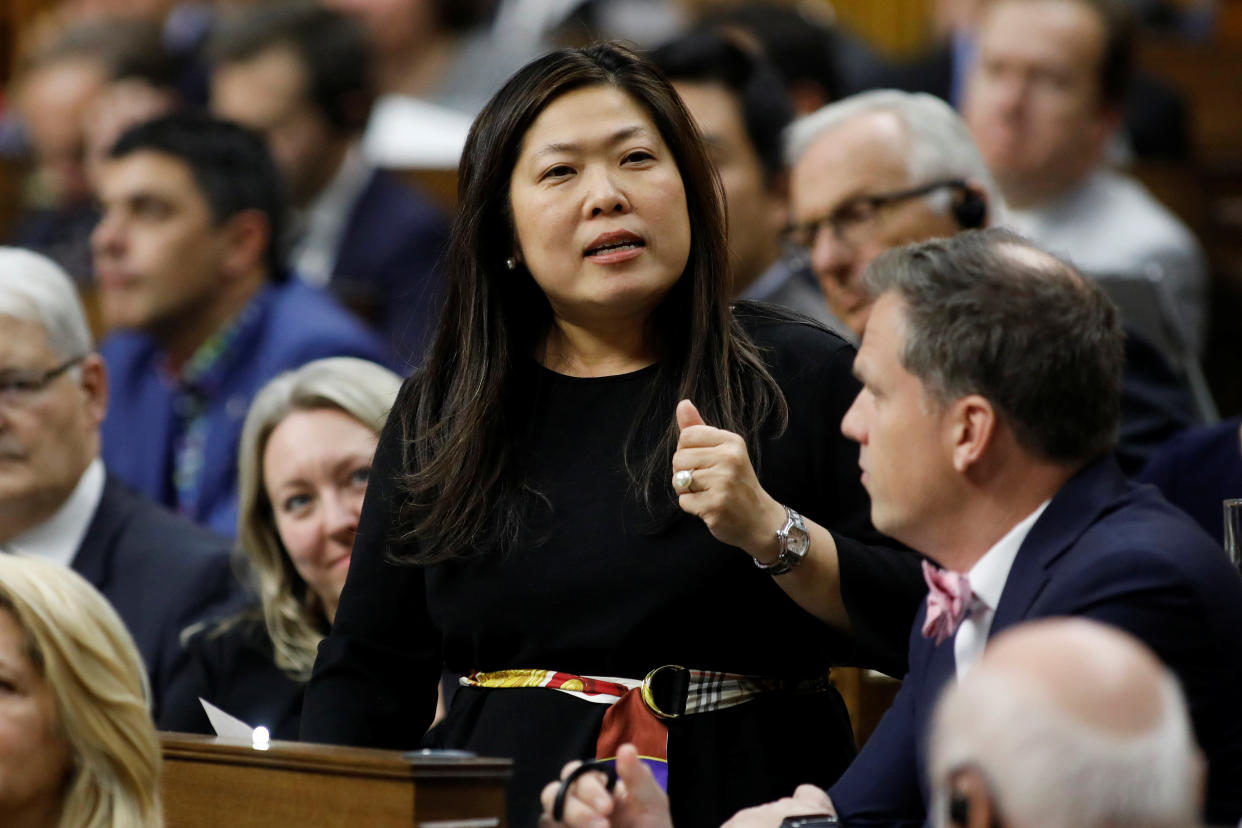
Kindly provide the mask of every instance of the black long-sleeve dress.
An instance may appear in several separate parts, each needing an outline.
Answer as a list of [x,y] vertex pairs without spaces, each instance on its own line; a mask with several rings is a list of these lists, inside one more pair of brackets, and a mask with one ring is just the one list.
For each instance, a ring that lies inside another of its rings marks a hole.
[[[570,758],[592,757],[604,707],[547,689],[459,689],[445,720],[423,739],[433,711],[441,664],[456,673],[532,667],[586,675],[641,678],[660,664],[793,679],[822,675],[834,664],[860,664],[902,675],[909,629],[923,591],[917,560],[910,552],[863,544],[881,539],[870,526],[868,498],[860,484],[857,448],[838,427],[859,386],[851,373],[853,347],[825,329],[752,308],[738,311],[789,402],[789,428],[761,444],[758,478],[770,495],[833,531],[840,553],[843,591],[853,630],[841,635],[799,608],[744,552],[716,541],[698,518],[683,514],[659,534],[644,534],[628,491],[620,452],[637,405],[654,384],[655,366],[615,377],[573,378],[530,366],[533,412],[527,479],[553,504],[552,518],[532,520],[528,536],[543,540],[519,544],[506,554],[480,549],[468,558],[424,567],[394,565],[387,558],[401,456],[400,427],[394,417],[381,436],[349,574],[332,633],[322,646],[304,706],[302,735],[306,740],[388,747],[443,746],[516,759],[508,806],[514,826],[533,825],[539,811],[538,792]],[[789,794],[797,783],[831,784],[855,753],[844,703],[834,691],[817,695],[764,697],[727,710],[685,717],[669,723],[669,793],[677,826],[718,825],[739,808]]]

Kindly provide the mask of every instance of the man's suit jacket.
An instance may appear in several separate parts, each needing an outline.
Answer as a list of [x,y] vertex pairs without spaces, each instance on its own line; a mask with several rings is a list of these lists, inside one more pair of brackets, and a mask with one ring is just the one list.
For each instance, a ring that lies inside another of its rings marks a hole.
[[187,659],[179,637],[185,627],[236,604],[239,598],[229,563],[230,542],[172,513],[132,491],[109,474],[98,507],[72,563],[72,567],[106,597],[122,619],[136,643],[150,677],[155,715],[159,722],[160,703],[181,676]]
[[403,367],[418,364],[437,321],[442,301],[441,267],[449,232],[449,218],[427,198],[382,170],[375,170],[351,210],[337,251],[329,288],[347,306],[354,310],[388,338],[388,344]]
[[[335,356],[354,356],[392,366],[392,359],[380,339],[324,291],[292,278],[283,283],[266,285],[252,300],[246,312],[252,314],[222,359],[205,399],[203,456],[197,498],[191,507],[181,507],[185,515],[223,535],[233,536],[237,521],[237,456],[242,426],[253,396],[273,377],[316,359]],[[172,481],[180,409],[184,404],[182,387],[166,379],[164,351],[152,337],[136,331],[115,331],[99,347],[108,369],[111,392],[108,412],[101,428],[103,459],[110,472],[140,493],[172,509],[179,507]]]
[[[1242,720],[1236,703],[1242,684],[1242,577],[1231,567],[1222,549],[1180,512],[1163,500],[1154,487],[1130,484],[1110,458],[1088,466],[1063,486],[1033,527],[1017,555],[995,613],[990,636],[1025,620],[1051,616],[1085,616],[1125,629],[1149,645],[1178,676],[1186,692],[1195,731],[1209,762],[1208,822],[1235,825],[1242,816]],[[938,646],[921,635],[925,606],[912,625],[908,674],[894,704],[861,753],[829,793],[846,826],[915,826],[924,824],[928,800],[926,741],[937,695],[956,674],[952,639]]]

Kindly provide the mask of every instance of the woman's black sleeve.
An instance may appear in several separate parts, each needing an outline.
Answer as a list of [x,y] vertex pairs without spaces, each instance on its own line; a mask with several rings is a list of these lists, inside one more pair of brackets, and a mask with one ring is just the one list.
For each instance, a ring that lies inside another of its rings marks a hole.
[[322,642],[305,698],[301,723],[301,738],[305,741],[399,749],[415,748],[433,719],[442,660],[441,638],[428,615],[423,567],[392,562],[390,538],[398,504],[400,476],[404,473],[401,422],[397,407],[380,437],[346,583],[330,635]]

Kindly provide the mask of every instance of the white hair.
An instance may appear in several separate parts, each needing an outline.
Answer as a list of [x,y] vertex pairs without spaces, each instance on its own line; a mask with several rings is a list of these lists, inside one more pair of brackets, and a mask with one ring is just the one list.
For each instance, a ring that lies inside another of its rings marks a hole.
[[[917,186],[939,180],[960,179],[969,181],[984,191],[987,201],[989,226],[1003,225],[1005,213],[1004,199],[964,122],[948,104],[932,95],[894,90],[873,90],[841,99],[795,121],[786,131],[785,142],[786,164],[792,168],[814,143],[827,132],[859,116],[881,112],[891,113],[899,119],[905,129],[908,145],[905,157],[910,185]],[[947,213],[952,200],[952,194],[939,189],[927,196],[934,209]]]
[[40,324],[44,331],[49,348],[62,360],[83,356],[93,350],[92,338],[82,303],[75,285],[63,269],[46,257],[28,250],[11,247],[0,247],[0,314]]
[[975,767],[987,777],[993,798],[1006,824],[1090,828],[1123,825],[1133,828],[1157,828],[1194,824],[1199,815],[1198,756],[1183,694],[1176,678],[1165,669],[1160,688],[1161,719],[1144,733],[1124,734],[1101,730],[1057,708],[1045,693],[1013,678],[991,672],[974,674],[945,693],[936,708],[931,745],[932,825],[943,826],[946,820],[949,776],[962,767]]

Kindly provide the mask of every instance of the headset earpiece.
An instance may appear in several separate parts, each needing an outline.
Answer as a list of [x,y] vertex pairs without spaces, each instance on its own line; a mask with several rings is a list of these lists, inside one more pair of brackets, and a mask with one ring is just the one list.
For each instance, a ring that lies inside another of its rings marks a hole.
[[963,183],[960,188],[960,196],[952,205],[951,209],[956,221],[962,229],[978,229],[985,225],[987,218],[987,205],[983,195],[973,186]]

